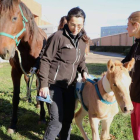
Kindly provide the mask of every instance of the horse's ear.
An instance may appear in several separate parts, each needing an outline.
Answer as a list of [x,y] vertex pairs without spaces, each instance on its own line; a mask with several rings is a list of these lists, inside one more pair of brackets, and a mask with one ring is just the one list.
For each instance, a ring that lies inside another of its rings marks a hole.
[[22,1],[20,0],[12,0],[15,2],[20,3]]
[[128,68],[128,72],[129,70],[130,72],[133,67],[135,62],[135,59],[133,58],[128,62],[124,63],[123,67],[124,66],[127,70]]
[[107,67],[109,72],[113,72],[115,69],[115,65],[112,60],[109,60],[107,64]]

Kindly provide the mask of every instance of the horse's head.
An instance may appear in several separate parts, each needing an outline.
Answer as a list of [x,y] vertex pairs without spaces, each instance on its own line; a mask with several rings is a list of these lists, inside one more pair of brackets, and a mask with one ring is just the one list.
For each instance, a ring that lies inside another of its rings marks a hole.
[[108,66],[107,77],[109,81],[110,85],[110,86],[115,95],[117,101],[123,113],[129,113],[133,110],[133,106],[130,98],[130,92],[129,90],[131,82],[131,77],[129,76],[129,72],[133,67],[133,66],[135,62],[133,57],[132,60],[128,62],[123,65],[121,62],[117,61],[114,63],[110,60],[108,61],[107,68]]
[[24,20],[24,15],[22,15],[21,7],[19,6],[20,2],[20,0],[4,0],[0,1],[0,56],[4,59],[9,59],[9,58],[14,56],[15,52],[15,49],[18,44],[20,39],[24,36],[25,32],[25,27],[26,17]]

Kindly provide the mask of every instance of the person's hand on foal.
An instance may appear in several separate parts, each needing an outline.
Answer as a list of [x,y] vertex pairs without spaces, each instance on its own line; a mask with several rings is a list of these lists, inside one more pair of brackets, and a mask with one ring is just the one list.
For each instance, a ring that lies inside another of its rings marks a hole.
[[88,76],[87,72],[85,72],[83,73],[83,77],[82,81],[85,82],[88,77]]
[[44,87],[42,88],[41,88],[39,92],[39,96],[44,97],[42,98],[46,98],[48,94],[49,95],[50,95],[49,90],[49,88],[48,87]]

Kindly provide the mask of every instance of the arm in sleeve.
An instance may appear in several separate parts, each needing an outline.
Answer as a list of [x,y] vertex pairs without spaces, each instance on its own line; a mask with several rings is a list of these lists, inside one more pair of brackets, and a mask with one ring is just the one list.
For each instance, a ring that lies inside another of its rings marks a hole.
[[79,73],[80,72],[82,75],[83,78],[83,73],[86,72],[88,73],[88,70],[85,63],[85,56],[83,56],[79,64],[77,69]]
[[[39,69],[40,63],[41,58],[42,58],[47,45],[47,41],[44,37],[43,44],[43,46],[38,57],[36,58],[36,62],[34,66],[37,70],[36,71]],[[48,38],[48,40],[49,40],[49,39]]]
[[129,55],[125,55],[127,56],[120,62],[124,63],[127,62],[131,60],[134,49],[135,45],[133,45],[130,50],[128,54]]
[[40,61],[39,75],[40,83],[40,85],[41,83],[40,88],[47,87],[48,87],[48,77],[51,64],[51,62],[56,54],[58,50],[59,42],[58,36],[56,36],[55,34],[50,38],[49,39],[51,40],[48,40],[46,45],[47,45],[44,52],[42,57]]

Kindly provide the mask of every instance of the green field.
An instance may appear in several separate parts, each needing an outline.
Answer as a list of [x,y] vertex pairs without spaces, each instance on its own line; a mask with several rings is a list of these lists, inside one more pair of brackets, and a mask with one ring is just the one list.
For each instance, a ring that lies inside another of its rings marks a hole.
[[[46,126],[42,126],[38,125],[39,115],[39,109],[36,109],[35,104],[36,106],[36,92],[32,92],[32,103],[28,103],[27,101],[22,100],[22,98],[26,96],[26,85],[22,76],[21,85],[21,91],[20,95],[21,101],[20,99],[18,114],[17,133],[16,133],[11,136],[7,134],[7,130],[10,124],[10,122],[12,111],[12,91],[13,91],[11,78],[10,74],[11,68],[8,63],[3,63],[5,64],[0,64],[0,116],[0,140],[41,140],[43,139],[43,135],[46,128]],[[133,140],[132,131],[131,132],[130,115],[124,116],[120,111],[119,114],[115,116],[115,117],[111,126],[110,132],[112,140]],[[88,70],[89,68],[89,73],[94,75],[98,77],[100,77],[102,72],[107,70],[106,69],[106,65],[104,64],[87,64]],[[79,130],[73,120],[71,136],[71,140],[83,140]],[[88,136],[90,140],[91,140],[91,131],[88,120],[88,116],[87,115],[84,119],[83,125]],[[48,120],[48,115],[46,106],[45,105],[46,113],[46,120]],[[101,128],[101,124],[100,123],[99,128],[100,129]],[[34,83],[33,87],[35,85],[35,81],[34,79]]]

